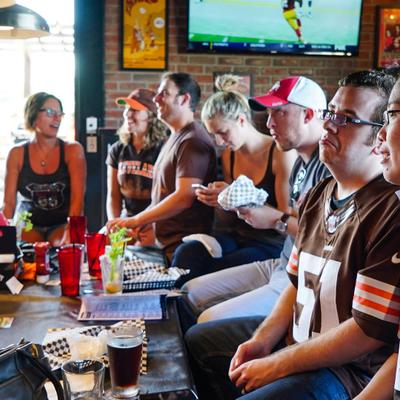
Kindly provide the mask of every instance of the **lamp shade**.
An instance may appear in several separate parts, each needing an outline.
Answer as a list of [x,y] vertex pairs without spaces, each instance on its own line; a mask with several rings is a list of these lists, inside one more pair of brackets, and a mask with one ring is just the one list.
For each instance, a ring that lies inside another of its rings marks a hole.
[[26,7],[15,4],[7,7],[0,7],[0,39],[26,39],[50,35],[50,29],[45,19],[35,12]]

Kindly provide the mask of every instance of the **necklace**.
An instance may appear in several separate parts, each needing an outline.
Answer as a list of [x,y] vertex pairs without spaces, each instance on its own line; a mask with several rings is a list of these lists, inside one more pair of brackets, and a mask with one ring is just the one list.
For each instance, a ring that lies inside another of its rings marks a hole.
[[46,168],[47,166],[47,159],[51,152],[52,152],[53,148],[52,148],[45,153],[39,144],[40,143],[36,143],[36,145],[38,149],[41,154],[40,165],[42,168]]

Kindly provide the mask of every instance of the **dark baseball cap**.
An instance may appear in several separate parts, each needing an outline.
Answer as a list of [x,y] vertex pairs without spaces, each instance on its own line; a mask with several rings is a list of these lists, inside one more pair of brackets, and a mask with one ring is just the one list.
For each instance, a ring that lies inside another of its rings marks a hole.
[[155,114],[157,113],[157,109],[153,99],[156,93],[151,90],[142,88],[140,89],[136,89],[130,93],[128,97],[121,97],[116,99],[116,105],[127,105],[131,108],[135,110],[149,110]]

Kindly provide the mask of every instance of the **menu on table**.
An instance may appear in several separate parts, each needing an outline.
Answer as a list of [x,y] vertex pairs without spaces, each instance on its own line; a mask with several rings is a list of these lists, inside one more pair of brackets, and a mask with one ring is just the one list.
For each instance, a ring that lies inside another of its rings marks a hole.
[[166,314],[165,295],[155,294],[150,294],[137,293],[133,294],[87,296],[83,297],[80,311],[77,319],[82,321],[89,320],[125,320],[139,318],[154,320],[159,320],[164,318]]

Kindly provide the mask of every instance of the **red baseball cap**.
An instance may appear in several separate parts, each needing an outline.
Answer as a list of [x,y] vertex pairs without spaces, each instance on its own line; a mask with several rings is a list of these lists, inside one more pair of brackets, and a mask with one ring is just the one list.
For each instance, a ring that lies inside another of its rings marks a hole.
[[127,105],[135,110],[149,110],[155,114],[157,113],[157,109],[153,99],[156,93],[151,90],[142,88],[140,89],[136,89],[130,93],[128,97],[121,97],[116,99],[115,101],[117,105]]
[[302,76],[293,76],[291,77],[285,78],[275,83],[271,89],[265,95],[254,97],[249,99],[249,106],[255,111],[262,111],[268,108],[277,107],[291,103],[316,110],[325,109],[327,104],[325,94],[322,88],[317,83],[310,79]]

